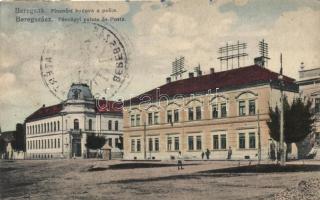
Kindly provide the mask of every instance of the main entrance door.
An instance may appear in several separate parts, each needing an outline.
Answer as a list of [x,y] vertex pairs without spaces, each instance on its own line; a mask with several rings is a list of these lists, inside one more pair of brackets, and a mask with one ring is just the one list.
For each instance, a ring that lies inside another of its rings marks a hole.
[[79,139],[73,139],[72,142],[72,156],[80,157],[81,155],[81,140]]

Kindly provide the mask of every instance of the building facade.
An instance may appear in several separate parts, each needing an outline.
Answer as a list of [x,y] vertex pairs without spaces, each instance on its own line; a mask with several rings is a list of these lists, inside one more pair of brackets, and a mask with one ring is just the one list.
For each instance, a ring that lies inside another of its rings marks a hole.
[[306,156],[314,146],[317,149],[319,149],[319,153],[317,153],[317,158],[320,159],[320,68],[306,69],[305,70],[303,64],[300,71],[299,72],[299,81],[297,81],[298,86],[299,84],[300,95],[308,99],[312,102],[312,111],[314,112],[315,116],[314,133],[313,133],[306,138],[300,145],[302,150],[301,150],[299,154],[302,158]]
[[97,135],[104,136],[113,152],[121,151],[122,129],[123,125],[121,104],[118,108],[116,101],[96,100],[92,94],[90,88],[85,84],[78,83],[72,85],[68,93],[67,99],[61,103],[56,105],[46,107],[45,105],[26,118],[25,122],[26,134],[26,150],[27,158],[37,159],[60,158],[85,157],[88,151],[86,144],[87,136],[92,134]]
[[[166,84],[145,93],[129,100],[125,101],[124,114],[124,159],[159,159],[164,160],[175,159],[180,150],[185,159],[201,159],[202,152],[210,151],[210,159],[221,160],[227,159],[228,151],[232,150],[231,159],[258,159],[261,154],[261,159],[267,159],[274,153],[275,143],[270,137],[267,122],[269,118],[269,106],[274,107],[280,103],[280,82],[278,78],[278,74],[256,65],[215,73],[212,69],[210,74],[198,76],[172,82],[169,80]],[[298,88],[293,79],[288,77],[284,77],[284,93],[290,100],[298,95]]]

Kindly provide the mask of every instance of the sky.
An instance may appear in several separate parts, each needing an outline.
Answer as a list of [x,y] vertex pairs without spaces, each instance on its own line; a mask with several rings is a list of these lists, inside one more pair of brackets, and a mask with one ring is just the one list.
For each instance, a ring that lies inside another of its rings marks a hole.
[[[98,23],[109,28],[122,40],[127,55],[128,65],[128,76],[125,82],[117,91],[117,95],[113,99],[124,99],[138,95],[144,92],[164,84],[166,79],[171,73],[171,63],[176,57],[185,56],[185,70],[192,71],[198,64],[206,75],[211,67],[220,72],[220,66],[218,49],[227,44],[232,44],[238,41],[248,43],[246,51],[249,55],[241,61],[241,66],[253,65],[253,59],[259,55],[258,42],[263,39],[269,44],[269,58],[268,69],[278,72],[280,64],[279,57],[283,53],[283,65],[285,74],[298,80],[299,63],[304,62],[306,69],[320,67],[320,39],[319,35],[320,27],[320,0],[215,0],[211,2],[207,0],[168,0],[163,3],[157,1],[65,2],[37,2],[33,3],[13,2],[0,2],[0,124],[2,131],[13,130],[16,123],[23,123],[26,117],[44,105],[51,105],[62,102],[52,94],[41,78],[40,63],[40,57],[53,40],[57,46],[55,57],[57,61],[57,75],[62,79],[61,87],[67,92],[70,84],[78,79],[76,69],[78,63],[86,63],[80,50],[81,46],[89,36],[93,37],[90,28],[77,28],[81,25],[70,22],[60,22],[55,19],[59,17],[80,17],[84,18],[123,17],[124,21]],[[48,10],[53,9],[97,9],[112,8],[117,12],[100,13],[60,14],[47,12],[43,14],[15,14],[15,8],[28,9],[44,8]],[[16,16],[27,17],[35,17],[44,16],[54,18],[54,23],[16,23]],[[82,74],[82,78],[104,66],[94,65],[95,54],[92,54],[88,63],[95,68],[86,67],[87,72]],[[92,88],[98,91],[109,87],[106,83]]]

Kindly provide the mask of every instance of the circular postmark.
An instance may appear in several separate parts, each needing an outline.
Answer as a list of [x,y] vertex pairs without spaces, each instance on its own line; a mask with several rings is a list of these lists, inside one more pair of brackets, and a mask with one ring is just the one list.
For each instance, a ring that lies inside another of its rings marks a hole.
[[43,50],[40,60],[40,68],[42,80],[51,93],[60,100],[64,100],[72,83],[87,83],[92,89],[93,93],[111,99],[116,95],[119,90],[125,86],[129,78],[128,53],[126,47],[126,43],[123,38],[113,27],[109,26],[91,23],[76,23],[59,29],[46,44]]

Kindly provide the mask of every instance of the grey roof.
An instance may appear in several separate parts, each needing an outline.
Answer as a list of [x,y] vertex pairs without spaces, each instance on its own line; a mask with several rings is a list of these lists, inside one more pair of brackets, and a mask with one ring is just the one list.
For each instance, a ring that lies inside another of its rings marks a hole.
[[70,88],[68,94],[67,99],[70,100],[81,100],[92,99],[93,97],[93,96],[90,89],[88,85],[83,83],[73,83]]

